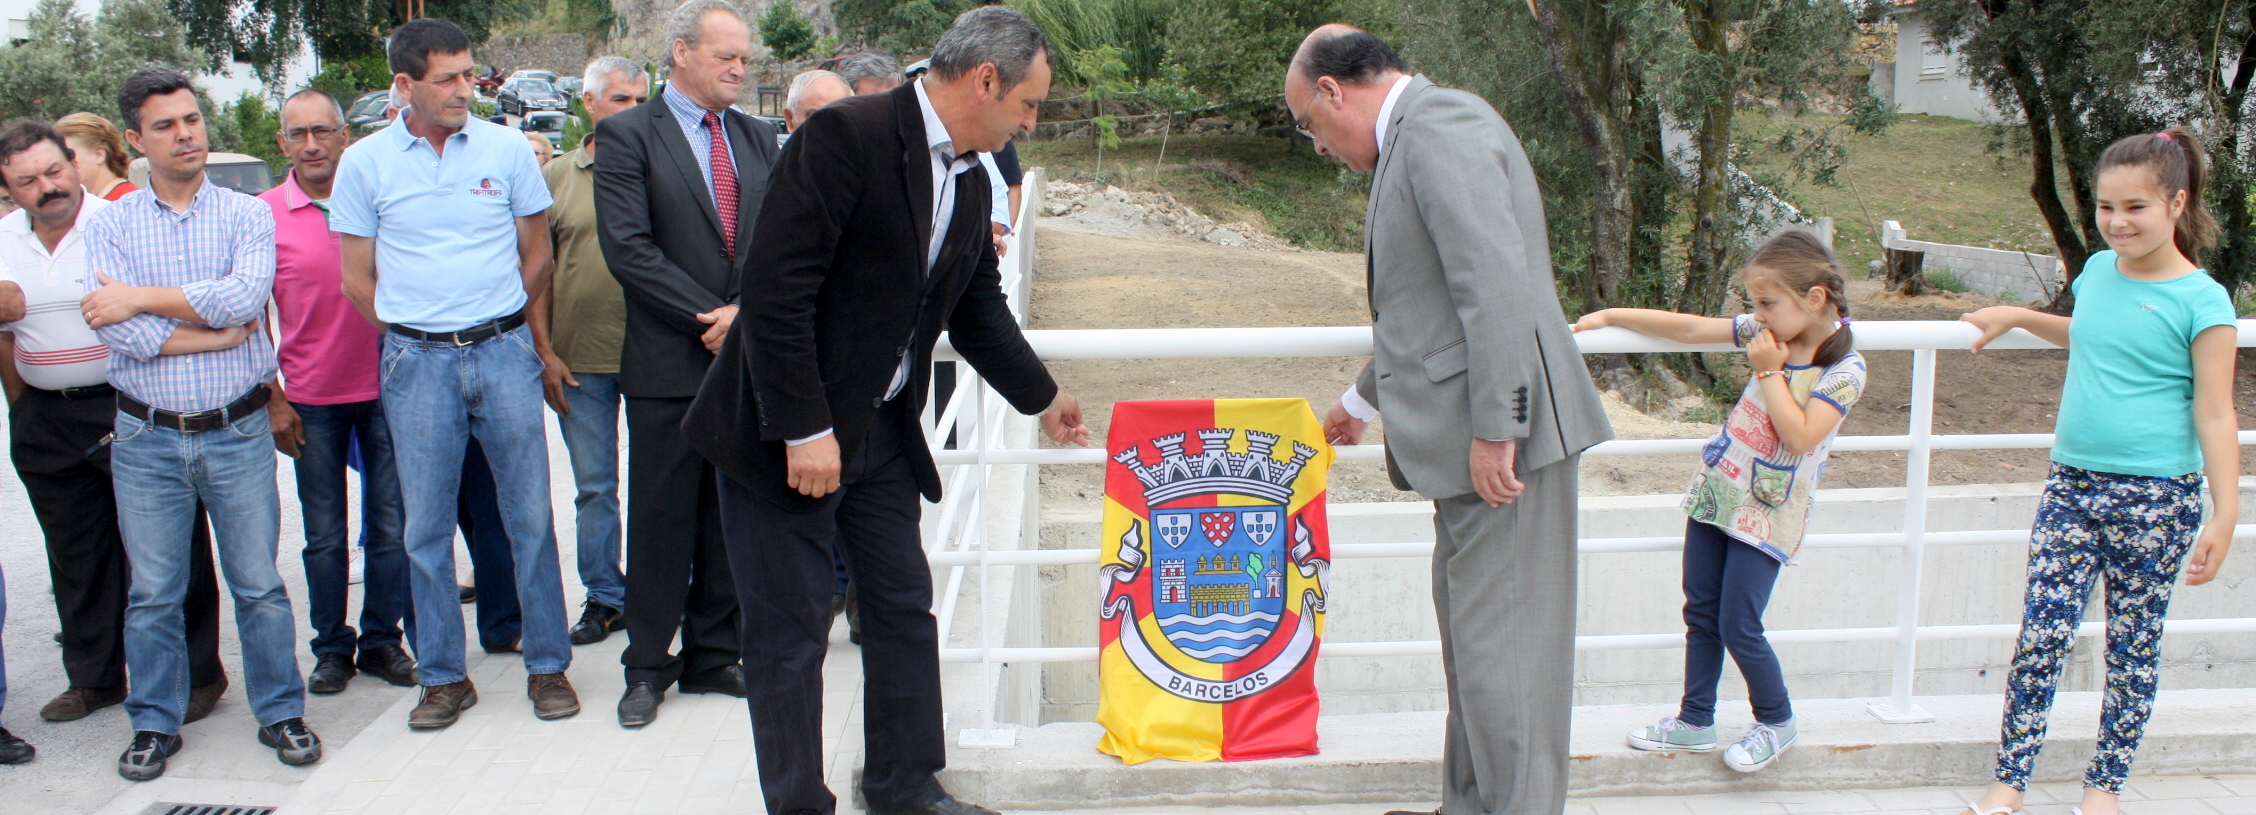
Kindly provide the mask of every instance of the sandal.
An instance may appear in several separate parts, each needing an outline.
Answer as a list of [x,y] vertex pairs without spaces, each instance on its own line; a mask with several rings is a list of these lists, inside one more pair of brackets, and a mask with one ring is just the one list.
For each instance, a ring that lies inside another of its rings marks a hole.
[[[2001,806],[1985,810],[1979,808],[1976,803],[1969,802],[1966,806],[1966,811],[1972,815],[2020,815],[2020,811],[2009,807]],[[2080,811],[2074,815],[2081,815]]]

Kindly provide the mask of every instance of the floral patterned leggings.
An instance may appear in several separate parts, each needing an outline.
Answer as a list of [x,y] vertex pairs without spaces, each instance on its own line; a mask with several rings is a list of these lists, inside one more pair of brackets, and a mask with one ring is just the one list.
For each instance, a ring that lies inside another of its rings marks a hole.
[[2152,477],[2095,472],[2053,463],[2032,534],[2023,625],[2009,678],[1996,778],[2024,791],[2046,733],[2049,712],[2095,577],[2105,576],[2107,613],[2106,652],[2107,680],[2096,752],[2085,773],[2084,786],[2119,794],[2131,767],[2156,691],[2163,624],[2181,563],[2196,538],[2202,514],[2200,476]]

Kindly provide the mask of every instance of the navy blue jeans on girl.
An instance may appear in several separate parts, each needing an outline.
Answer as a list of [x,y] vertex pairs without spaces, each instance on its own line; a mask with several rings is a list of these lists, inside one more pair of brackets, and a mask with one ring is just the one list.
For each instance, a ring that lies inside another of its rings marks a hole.
[[1687,639],[1684,699],[1677,719],[1689,727],[1712,727],[1726,651],[1738,666],[1747,685],[1755,717],[1762,724],[1782,725],[1794,718],[1780,663],[1765,635],[1763,617],[1782,563],[1758,548],[1735,539],[1716,526],[1698,521],[1687,521],[1682,569]]

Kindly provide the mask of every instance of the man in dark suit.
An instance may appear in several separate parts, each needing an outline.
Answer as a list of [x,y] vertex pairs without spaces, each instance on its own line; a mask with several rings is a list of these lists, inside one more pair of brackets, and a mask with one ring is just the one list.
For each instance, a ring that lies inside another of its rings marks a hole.
[[[681,421],[738,311],[740,272],[754,245],[752,231],[778,150],[773,130],[730,107],[740,97],[751,43],[749,28],[727,0],[688,0],[673,12],[667,26],[671,81],[656,99],[601,121],[596,132],[595,193],[601,243],[608,266],[625,293],[627,306],[619,388],[626,398],[629,438],[629,484],[625,619],[630,644],[621,657],[629,687],[617,707],[620,724],[631,727],[651,722],[666,689],[677,683],[684,693],[746,694],[738,653],[738,610],[722,536],[717,485],[712,465],[682,437]],[[678,631],[682,644],[679,656],[668,652]]]
[[842,100],[810,115],[782,152],[751,238],[759,253],[745,266],[743,317],[729,334],[684,424],[688,437],[723,472],[722,517],[744,617],[744,648],[758,761],[768,813],[829,815],[837,803],[824,783],[821,667],[828,638],[833,543],[846,549],[863,621],[865,761],[862,789],[872,815],[991,812],[949,797],[933,776],[945,763],[932,576],[919,540],[920,497],[939,500],[941,482],[916,417],[924,404],[934,343],[941,332],[1013,407],[1040,420],[1053,440],[1087,443],[1079,403],[1059,390],[1019,331],[1004,297],[988,227],[989,183],[975,153],[1000,149],[1012,133],[1033,127],[1038,103],[1048,93],[1053,53],[1033,23],[1003,6],[986,6],[961,15],[935,47],[930,77],[890,92]]

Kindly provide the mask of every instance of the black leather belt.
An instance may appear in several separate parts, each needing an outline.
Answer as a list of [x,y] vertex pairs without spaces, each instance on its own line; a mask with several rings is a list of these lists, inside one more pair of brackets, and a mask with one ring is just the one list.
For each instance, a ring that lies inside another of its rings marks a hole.
[[492,339],[514,330],[525,323],[522,311],[499,319],[453,332],[426,332],[396,324],[389,325],[389,330],[408,338],[426,342],[452,344],[458,346],[465,346]]
[[214,430],[228,425],[263,408],[271,397],[271,392],[265,385],[259,385],[222,409],[185,413],[156,409],[123,393],[116,395],[118,408],[127,414],[148,423],[190,433]]
[[54,389],[41,389],[70,401],[78,401],[113,397],[118,394],[114,387],[106,383],[95,385]]

